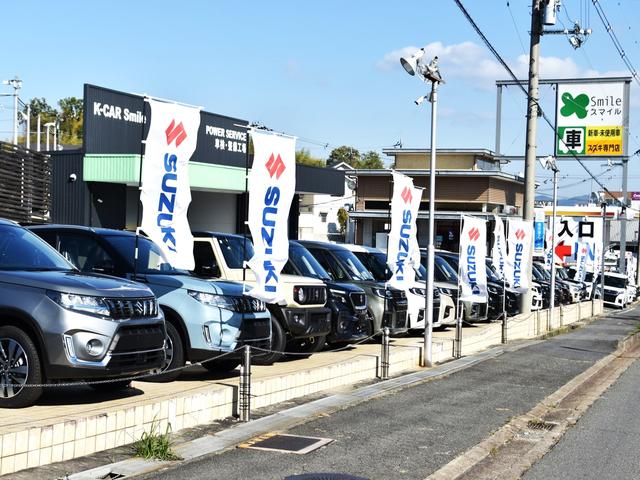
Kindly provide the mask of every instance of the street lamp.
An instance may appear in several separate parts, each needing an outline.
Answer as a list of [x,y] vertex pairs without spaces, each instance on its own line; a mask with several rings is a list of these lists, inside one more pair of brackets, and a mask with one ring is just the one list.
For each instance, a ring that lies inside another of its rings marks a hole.
[[11,86],[14,90],[13,97],[14,97],[13,120],[13,142],[16,146],[18,142],[18,92],[22,86],[22,82],[17,76],[13,79],[7,80],[3,80],[2,84]]
[[429,195],[429,210],[427,264],[427,276],[425,302],[425,324],[423,354],[423,365],[427,367],[432,366],[432,346],[433,312],[434,265],[435,195],[436,153],[436,123],[437,101],[437,88],[440,83],[445,83],[440,74],[438,66],[438,56],[434,57],[427,65],[421,60],[425,53],[424,47],[411,56],[401,58],[400,63],[408,74],[412,76],[417,76],[425,82],[431,82],[431,91],[429,97],[423,96],[414,102],[419,105],[427,98],[432,105],[431,114],[431,137],[429,178],[430,182]]
[[557,175],[559,170],[556,163],[556,159],[552,156],[548,156],[539,160],[544,168],[553,171],[553,196],[552,200],[553,204],[552,209],[551,234],[551,274],[550,297],[550,306],[549,327],[553,328],[554,324],[555,304],[555,234],[556,218],[557,196]]

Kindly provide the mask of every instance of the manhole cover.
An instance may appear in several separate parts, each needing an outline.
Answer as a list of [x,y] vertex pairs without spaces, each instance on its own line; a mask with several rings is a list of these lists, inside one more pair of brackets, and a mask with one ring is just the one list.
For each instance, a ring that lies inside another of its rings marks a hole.
[[262,450],[276,451],[299,454],[306,454],[332,442],[332,439],[302,436],[274,433],[270,433],[250,440],[243,444],[239,445],[239,448],[248,448]]
[[549,431],[555,428],[556,424],[554,423],[547,422],[541,421],[531,420],[527,422],[527,427],[532,430],[544,430]]
[[306,474],[290,476],[285,478],[284,480],[369,480],[363,477],[358,477],[346,474],[334,473],[309,473],[311,474]]

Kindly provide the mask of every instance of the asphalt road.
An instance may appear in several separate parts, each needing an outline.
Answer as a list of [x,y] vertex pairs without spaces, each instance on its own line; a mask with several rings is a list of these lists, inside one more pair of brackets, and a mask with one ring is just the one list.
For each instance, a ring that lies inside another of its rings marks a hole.
[[[527,412],[541,400],[616,348],[617,342],[640,323],[640,312],[603,319],[584,328],[505,354],[439,380],[415,386],[393,394],[381,397],[291,429],[286,433],[333,438],[335,442],[306,456],[244,449],[237,449],[185,463],[171,469],[149,475],[147,479],[174,479],[179,477],[194,479],[281,479],[291,475],[315,472],[340,472],[372,479],[422,479],[486,437],[513,417]],[[559,478],[548,476],[536,478]]]
[[550,479],[577,480],[603,479],[636,480],[640,477],[640,457],[637,452],[640,441],[640,416],[637,409],[640,404],[640,362],[635,362],[596,402],[585,414],[574,427],[565,434],[558,444],[529,471],[522,478],[526,480],[546,480]]

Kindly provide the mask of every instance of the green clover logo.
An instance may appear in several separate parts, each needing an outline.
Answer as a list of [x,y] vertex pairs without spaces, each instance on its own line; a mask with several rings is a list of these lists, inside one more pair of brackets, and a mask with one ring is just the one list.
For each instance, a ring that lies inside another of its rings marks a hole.
[[589,103],[589,97],[585,94],[580,94],[574,98],[570,93],[566,92],[562,94],[561,99],[563,103],[563,107],[561,108],[560,112],[563,116],[568,117],[574,113],[575,113],[578,118],[583,119],[587,116],[587,107]]

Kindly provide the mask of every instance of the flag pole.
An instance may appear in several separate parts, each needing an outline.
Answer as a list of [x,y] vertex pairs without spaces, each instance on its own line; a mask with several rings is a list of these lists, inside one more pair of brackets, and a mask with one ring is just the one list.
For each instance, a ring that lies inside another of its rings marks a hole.
[[[456,309],[457,313],[456,330],[455,340],[456,346],[454,357],[459,359],[461,356],[462,326],[462,314],[460,306],[461,302],[460,300],[461,294],[461,284],[460,280],[461,272],[460,268],[461,266],[461,262],[459,259],[458,264],[457,289],[457,294]],[[464,217],[462,213],[460,213],[459,236],[459,257],[463,256],[460,250],[462,239],[462,233],[463,221]]]
[[143,119],[141,126],[140,158],[138,181],[138,197],[136,219],[135,242],[134,250],[133,281],[137,280],[138,261],[139,247],[139,234],[141,226],[141,199],[142,177],[143,160],[146,144],[144,133],[146,122],[146,117],[145,113],[148,101],[148,96],[144,96],[142,113]]

